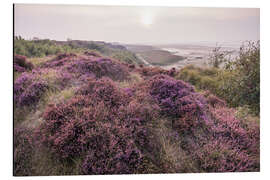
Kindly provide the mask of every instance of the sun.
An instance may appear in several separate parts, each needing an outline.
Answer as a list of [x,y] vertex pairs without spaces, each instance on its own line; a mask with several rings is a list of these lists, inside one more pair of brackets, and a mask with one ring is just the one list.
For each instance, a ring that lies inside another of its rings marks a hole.
[[149,15],[144,15],[143,17],[142,15],[141,22],[141,23],[147,27],[150,27],[153,23],[153,17]]

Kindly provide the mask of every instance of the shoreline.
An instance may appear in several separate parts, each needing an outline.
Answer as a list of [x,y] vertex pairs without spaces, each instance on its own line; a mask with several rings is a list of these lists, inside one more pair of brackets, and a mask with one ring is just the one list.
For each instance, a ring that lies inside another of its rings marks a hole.
[[197,51],[193,49],[191,50],[185,51],[185,49],[183,49],[183,53],[181,53],[181,49],[173,48],[161,48],[161,49],[169,52],[174,55],[185,57],[186,58],[175,63],[173,63],[169,65],[163,66],[159,66],[162,68],[168,70],[172,68],[180,69],[184,67],[185,66],[192,64],[194,65],[203,67],[208,66],[208,61],[207,57],[209,53],[207,53],[206,49],[205,51],[201,50],[197,50]]

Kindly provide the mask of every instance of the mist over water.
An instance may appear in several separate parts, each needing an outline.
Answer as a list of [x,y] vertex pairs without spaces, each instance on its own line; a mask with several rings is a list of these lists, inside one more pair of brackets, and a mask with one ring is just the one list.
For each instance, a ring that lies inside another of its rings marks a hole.
[[240,47],[246,42],[239,41],[225,42],[219,43],[203,41],[199,41],[197,42],[179,44],[163,45],[158,46],[163,50],[168,51],[175,55],[183,56],[186,58],[185,59],[173,64],[166,66],[161,67],[165,69],[178,68],[176,69],[181,68],[187,65],[192,64],[198,66],[204,67],[209,65],[209,62],[210,56],[215,48],[220,47],[221,47],[221,51],[224,51],[229,52],[229,58],[235,58],[238,54]]

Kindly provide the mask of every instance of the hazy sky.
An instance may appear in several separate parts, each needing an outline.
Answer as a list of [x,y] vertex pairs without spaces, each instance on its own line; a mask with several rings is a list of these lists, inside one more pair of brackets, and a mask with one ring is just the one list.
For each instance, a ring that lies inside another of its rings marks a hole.
[[15,4],[15,11],[14,21],[15,29],[15,35],[20,35],[27,39],[34,37],[54,39],[57,40],[66,40],[67,38],[85,40],[98,40],[111,42],[134,43],[178,43],[203,41],[220,42],[233,41],[256,40],[260,40],[260,13],[258,8],[251,9],[243,8],[188,8],[166,7],[142,7],[110,6],[68,5],[37,5]]

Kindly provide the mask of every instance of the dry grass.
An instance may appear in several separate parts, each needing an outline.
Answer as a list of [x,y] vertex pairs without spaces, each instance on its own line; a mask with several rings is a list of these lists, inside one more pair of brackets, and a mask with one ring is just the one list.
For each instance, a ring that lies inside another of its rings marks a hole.
[[120,82],[115,82],[118,83],[119,87],[124,88],[126,88],[131,87],[137,83],[141,82],[143,80],[141,76],[140,75],[140,74],[133,72],[131,73],[130,74],[130,79],[125,80]]
[[28,58],[26,59],[30,62],[36,67],[54,58],[55,57],[57,56],[55,55],[52,55],[48,56],[40,58],[38,57]]

